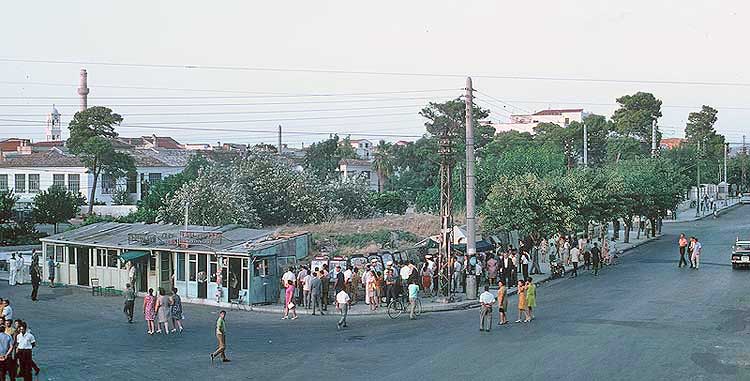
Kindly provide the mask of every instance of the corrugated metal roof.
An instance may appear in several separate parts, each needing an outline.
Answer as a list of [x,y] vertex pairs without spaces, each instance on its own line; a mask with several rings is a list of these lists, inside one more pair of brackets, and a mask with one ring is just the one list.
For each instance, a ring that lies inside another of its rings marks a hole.
[[237,225],[228,225],[221,227],[216,227],[189,225],[188,230],[192,232],[222,232],[221,239],[210,244],[192,244],[187,248],[180,248],[177,244],[181,231],[185,230],[185,225],[129,223],[100,222],[40,239],[40,241],[58,243],[62,242],[79,245],[127,249],[163,250],[220,253],[248,254],[252,251],[263,249],[285,241],[306,232],[279,237],[275,236],[276,230],[264,229],[265,230],[244,228]]

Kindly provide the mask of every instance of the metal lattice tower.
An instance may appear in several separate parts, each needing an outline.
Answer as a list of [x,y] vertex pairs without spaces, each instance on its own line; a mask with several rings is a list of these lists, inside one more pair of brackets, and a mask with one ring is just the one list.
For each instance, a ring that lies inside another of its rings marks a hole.
[[445,130],[439,139],[439,145],[438,152],[441,158],[440,167],[440,205],[441,227],[441,235],[438,259],[438,267],[440,274],[438,280],[439,294],[447,297],[451,300],[451,274],[452,270],[451,261],[451,248],[453,227],[452,212],[452,198],[451,189],[452,171],[454,162],[453,151],[453,145],[450,134]]

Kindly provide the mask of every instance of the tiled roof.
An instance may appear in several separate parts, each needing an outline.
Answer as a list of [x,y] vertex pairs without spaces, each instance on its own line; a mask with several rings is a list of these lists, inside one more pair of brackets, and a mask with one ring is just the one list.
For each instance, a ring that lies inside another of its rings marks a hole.
[[355,159],[341,159],[339,162],[339,166],[343,165],[354,166],[370,167],[373,163],[371,161]]
[[60,147],[64,146],[65,142],[66,141],[40,141],[42,142],[37,142],[29,144],[33,147]]
[[561,115],[564,113],[582,112],[584,110],[582,109],[550,109],[548,110],[543,110],[535,113],[532,115]]

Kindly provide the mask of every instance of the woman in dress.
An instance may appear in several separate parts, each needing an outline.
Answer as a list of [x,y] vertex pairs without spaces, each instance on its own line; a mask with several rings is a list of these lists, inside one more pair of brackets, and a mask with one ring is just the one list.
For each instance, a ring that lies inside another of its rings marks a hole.
[[294,320],[298,318],[296,311],[296,305],[294,302],[294,294],[295,290],[294,281],[288,279],[287,283],[287,287],[285,290],[285,296],[284,315],[281,320],[285,320],[289,319],[289,313],[291,312],[293,316],[291,319]]
[[427,262],[426,262],[422,265],[421,274],[422,284],[422,288],[426,293],[429,292],[431,286],[432,278],[433,275],[432,270]]
[[526,322],[526,319],[522,319],[523,315],[527,315],[527,310],[526,292],[527,288],[523,280],[518,280],[517,284],[518,290],[517,288],[518,296],[518,320],[516,320],[516,323]]
[[183,311],[182,310],[181,298],[178,294],[178,289],[174,287],[172,289],[173,294],[170,300],[170,313],[173,327],[172,332],[175,332],[178,328],[180,333],[182,333],[183,329],[182,323],[181,323]]
[[536,287],[533,282],[532,278],[528,278],[526,282],[526,286],[527,290],[526,291],[527,313],[527,322],[533,320],[534,316],[533,315],[533,308],[536,308]]
[[369,292],[369,304],[372,311],[376,310],[378,305],[376,294],[377,284],[377,277],[374,270],[371,270],[368,277],[367,282],[367,288]]
[[165,290],[160,287],[159,290],[159,295],[156,301],[155,310],[158,320],[156,328],[157,328],[156,333],[161,333],[162,331],[161,327],[164,326],[164,333],[167,334],[169,333],[169,328],[168,324],[169,318],[169,297],[165,295]]
[[155,314],[156,316],[155,308],[156,300],[153,294],[153,288],[148,288],[148,295],[145,296],[143,302],[143,308],[144,318],[147,322],[148,329],[147,334],[153,335],[155,329],[154,324]]

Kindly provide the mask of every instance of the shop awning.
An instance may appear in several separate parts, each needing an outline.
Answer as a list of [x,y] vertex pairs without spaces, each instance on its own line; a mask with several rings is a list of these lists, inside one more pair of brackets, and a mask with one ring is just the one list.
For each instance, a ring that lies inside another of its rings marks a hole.
[[144,251],[132,250],[128,250],[123,253],[120,257],[122,260],[127,261],[133,260],[144,256],[148,256],[150,252]]

